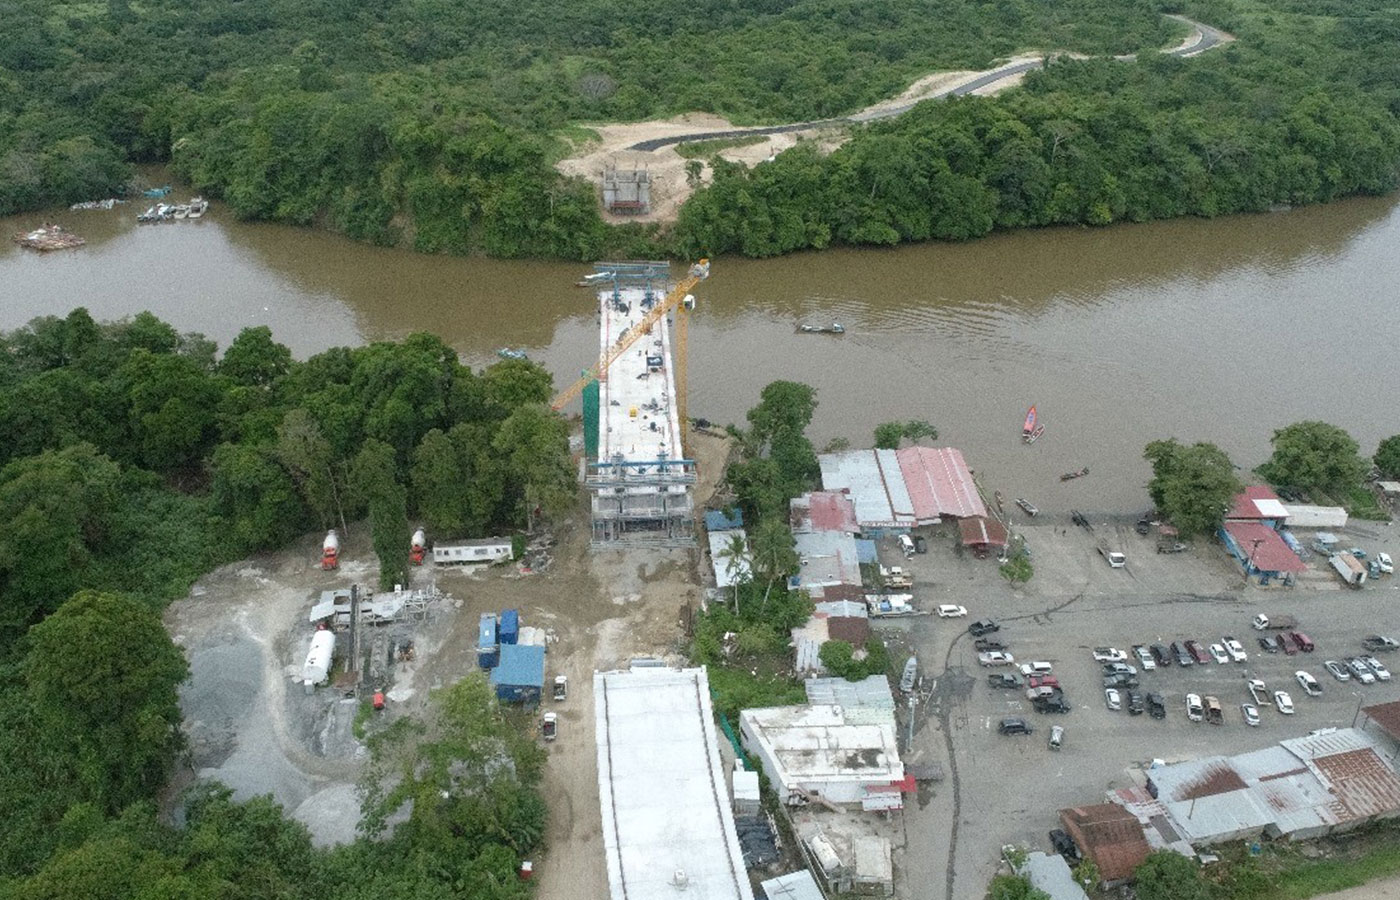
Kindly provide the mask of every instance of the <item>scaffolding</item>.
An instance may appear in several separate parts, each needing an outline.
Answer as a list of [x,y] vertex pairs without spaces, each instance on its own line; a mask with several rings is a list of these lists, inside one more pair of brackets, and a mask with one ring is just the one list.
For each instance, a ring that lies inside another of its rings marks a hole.
[[[697,477],[695,462],[683,456],[681,424],[668,320],[663,317],[637,342],[609,366],[598,388],[595,455],[586,459],[583,481],[591,499],[592,545],[596,548],[627,547],[690,547],[695,545],[692,489]],[[600,356],[607,351],[670,292],[672,285],[667,262],[609,262],[596,265],[600,314]]]

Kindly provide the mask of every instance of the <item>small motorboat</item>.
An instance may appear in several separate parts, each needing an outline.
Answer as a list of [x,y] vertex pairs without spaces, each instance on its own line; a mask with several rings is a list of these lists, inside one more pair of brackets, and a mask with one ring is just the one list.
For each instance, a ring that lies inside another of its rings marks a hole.
[[1043,433],[1046,427],[1042,424],[1037,424],[1031,432],[1023,435],[1023,439],[1026,444],[1033,444]]
[[174,219],[185,219],[188,215],[191,208],[187,205],[182,204],[171,207],[171,214]]
[[839,322],[834,321],[828,325],[815,325],[803,324],[798,326],[797,330],[799,333],[818,334],[845,334],[845,327]]
[[900,689],[905,693],[911,693],[916,685],[918,668],[917,659],[915,656],[911,656],[906,662],[903,669],[900,684]]
[[1061,481],[1067,481],[1072,480],[1086,476],[1090,473],[1088,467],[1085,467],[1080,470],[1073,472],[1063,474],[1059,477]]
[[148,189],[143,191],[143,196],[153,199],[159,199],[163,198],[169,194],[172,187],[168,184],[162,187]]
[[994,491],[994,499],[998,512],[1004,514],[1003,503],[1003,494],[999,491]]
[[1015,502],[1022,509],[1031,517],[1038,515],[1039,509],[1028,501],[1022,498],[1017,498]]
[[201,197],[195,197],[189,202],[188,218],[195,219],[201,218],[207,212],[209,205],[208,201]]
[[1037,412],[1036,407],[1032,404],[1025,418],[1023,425],[1023,440],[1029,441],[1035,432],[1037,425]]
[[152,206],[142,213],[138,214],[137,219],[138,223],[153,223],[161,221],[162,217],[158,206]]
[[522,349],[506,348],[500,348],[496,351],[498,358],[510,360],[524,360],[528,358],[526,351]]

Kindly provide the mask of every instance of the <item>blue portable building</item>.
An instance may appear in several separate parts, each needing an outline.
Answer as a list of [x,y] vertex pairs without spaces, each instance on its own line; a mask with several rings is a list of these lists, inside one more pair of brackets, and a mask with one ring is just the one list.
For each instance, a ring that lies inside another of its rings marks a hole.
[[498,665],[499,651],[497,632],[497,616],[493,613],[486,613],[481,616],[477,654],[478,652],[478,665],[484,669],[491,669]]
[[518,643],[519,625],[519,615],[517,609],[506,609],[501,612],[498,631],[499,643],[505,645],[512,645]]
[[545,648],[537,645],[514,645],[508,644],[500,647],[499,665],[490,671],[490,681],[499,700],[503,702],[516,702],[527,703],[540,701],[545,673]]

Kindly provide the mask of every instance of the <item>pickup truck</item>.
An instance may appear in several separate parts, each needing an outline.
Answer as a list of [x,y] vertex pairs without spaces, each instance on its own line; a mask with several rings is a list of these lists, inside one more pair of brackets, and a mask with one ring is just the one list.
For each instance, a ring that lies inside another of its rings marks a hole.
[[1271,696],[1265,684],[1265,682],[1259,679],[1251,679],[1248,683],[1248,690],[1256,706],[1262,707],[1271,705]]
[[1251,625],[1257,631],[1270,630],[1293,630],[1297,628],[1299,623],[1295,617],[1286,615],[1269,616],[1261,613],[1255,616]]
[[1112,568],[1123,568],[1126,564],[1126,558],[1123,553],[1112,549],[1105,540],[1100,539],[1097,543],[1098,552],[1103,556]]

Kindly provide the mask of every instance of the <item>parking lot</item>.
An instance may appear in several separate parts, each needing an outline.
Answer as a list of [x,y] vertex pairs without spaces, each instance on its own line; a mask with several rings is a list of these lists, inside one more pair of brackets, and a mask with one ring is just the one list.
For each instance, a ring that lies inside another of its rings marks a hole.
[[[1306,579],[1293,589],[1245,588],[1241,574],[1218,547],[1200,543],[1190,553],[1157,555],[1148,541],[1130,533],[1119,537],[1130,562],[1125,570],[1112,570],[1096,554],[1091,536],[1074,526],[1039,525],[1022,529],[1033,549],[1036,573],[1030,584],[1014,591],[997,573],[996,561],[954,557],[943,540],[930,539],[930,553],[900,562],[913,569],[922,607],[952,602],[968,607],[968,619],[925,618],[901,623],[894,637],[914,647],[924,671],[939,678],[929,704],[915,714],[916,733],[908,755],[920,761],[942,761],[950,775],[926,806],[907,810],[902,895],[912,898],[980,898],[996,869],[999,847],[1010,842],[1048,851],[1047,831],[1057,826],[1057,811],[1067,806],[1101,802],[1107,789],[1129,786],[1153,759],[1174,760],[1247,751],[1318,728],[1353,724],[1360,706],[1400,698],[1400,654],[1379,654],[1383,662],[1398,669],[1395,680],[1368,685],[1337,681],[1323,669],[1323,661],[1362,655],[1361,638],[1370,633],[1400,630],[1395,580],[1389,577],[1355,592],[1327,579]],[[1162,643],[1193,638],[1205,646],[1231,634],[1246,646],[1247,662],[1168,667],[1140,673],[1141,691],[1163,694],[1168,714],[1162,721],[1105,708],[1100,664],[1091,658],[1093,647]],[[979,666],[967,623],[988,616],[1003,626],[996,635],[1020,661],[1049,661],[1073,708],[1067,715],[1036,714],[1022,691],[990,689],[987,669]],[[1258,613],[1295,616],[1317,647],[1312,654],[1264,654],[1250,621]],[[1249,678],[1264,679],[1270,691],[1288,690],[1297,712],[1290,717],[1263,706],[1259,727],[1246,727],[1240,711]],[[1183,704],[1186,693],[1216,696],[1223,707],[1224,725],[1189,722]],[[1029,736],[1000,736],[996,726],[1006,715],[1026,718],[1036,730]],[[1398,532],[1392,527],[1369,526],[1382,536],[1365,543],[1395,554]],[[1299,668],[1310,672],[1322,687],[1321,697],[1308,697],[1293,678]],[[1051,752],[1045,740],[1054,723],[1067,728],[1063,749]]]

